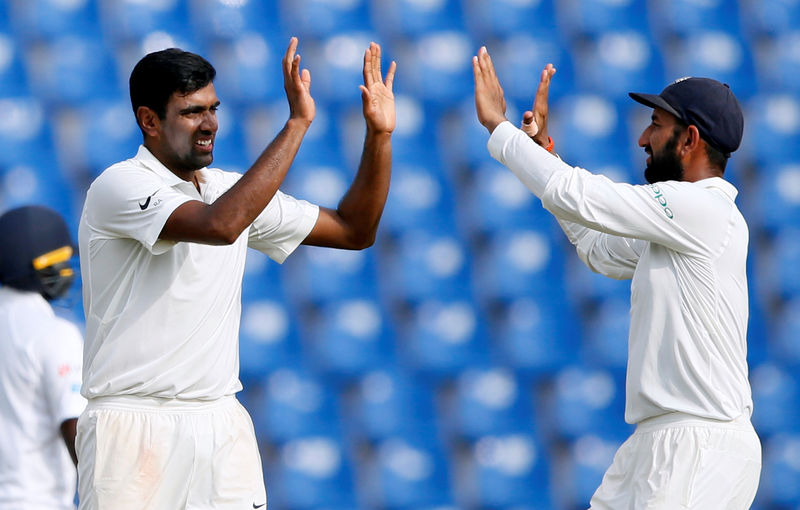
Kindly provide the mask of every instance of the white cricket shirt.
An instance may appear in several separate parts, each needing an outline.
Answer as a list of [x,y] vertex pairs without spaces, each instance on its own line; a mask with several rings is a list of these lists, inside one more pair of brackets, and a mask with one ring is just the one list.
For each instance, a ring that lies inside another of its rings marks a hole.
[[73,501],[76,487],[76,471],[61,434],[60,427],[65,420],[78,418],[87,403],[80,394],[82,338],[78,328],[66,320],[55,315],[49,303],[38,293],[21,291],[8,287],[0,287],[0,434],[0,508],[9,510],[74,509]]
[[213,400],[239,391],[238,335],[241,311],[241,283],[248,246],[259,250],[281,263],[311,231],[318,216],[318,207],[279,192],[252,224],[232,245],[216,246],[185,242],[176,243],[157,239],[166,221],[176,208],[191,199],[211,203],[241,178],[241,174],[212,169],[201,169],[201,194],[191,182],[183,181],[161,164],[143,145],[134,158],[109,167],[92,183],[86,198],[79,228],[79,242],[86,322],[82,395],[89,397],[132,395],[165,398]]
[[613,182],[607,178],[567,164],[549,154],[509,122],[504,122],[493,131],[488,144],[492,156],[512,170],[557,218],[582,259],[592,270],[617,279],[631,279],[631,321],[628,345],[625,419],[629,424],[674,411],[711,419],[732,420],[753,410],[746,358],[746,333],[748,317],[748,298],[746,274],[748,227],[735,204],[736,188],[722,178],[711,178],[692,183],[674,181],[638,186]]

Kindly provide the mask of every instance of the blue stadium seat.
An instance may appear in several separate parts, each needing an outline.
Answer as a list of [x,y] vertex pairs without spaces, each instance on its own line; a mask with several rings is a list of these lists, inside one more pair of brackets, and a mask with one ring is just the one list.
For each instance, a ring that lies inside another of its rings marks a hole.
[[[664,85],[664,65],[659,48],[654,44],[646,31],[628,30],[609,30],[599,34],[590,42],[579,46],[573,50],[576,67],[580,69],[575,78],[579,89],[604,96],[620,104],[628,105],[630,100],[627,92],[636,91],[660,91]],[[557,73],[553,80],[558,79]]]
[[417,163],[404,163],[393,155],[392,184],[382,218],[380,229],[394,237],[401,237],[404,232],[427,228],[427,229],[438,232],[448,231],[455,225],[453,188],[449,181],[433,161],[420,159]]
[[693,33],[669,49],[666,54],[668,74],[672,79],[684,76],[697,76],[710,77],[729,85],[739,100],[743,102],[752,97],[757,91],[753,58],[747,43],[735,34],[723,31],[706,30]]
[[487,340],[484,321],[477,308],[469,299],[459,300],[432,300],[423,302],[411,311],[411,317],[400,327],[402,352],[405,360],[412,370],[434,381],[452,379],[465,368],[482,363],[487,357]]
[[7,166],[0,165],[0,209],[3,210],[25,205],[36,204],[46,205],[60,213],[71,228],[73,239],[77,240],[75,234],[82,204],[82,197],[79,198],[73,182],[67,179],[59,173],[54,153],[50,150],[42,154],[38,154],[29,162],[15,162]]
[[188,37],[190,29],[187,19],[189,14],[185,0],[97,0],[99,4],[100,22],[105,35],[115,46],[134,41],[140,41],[157,32],[165,32],[173,34],[182,34]]
[[392,304],[411,305],[432,299],[456,299],[469,294],[470,290],[471,259],[469,249],[452,229],[442,231],[423,228],[415,228],[404,231],[391,246],[384,259],[386,265],[381,272],[381,286],[383,293]]
[[0,97],[20,97],[29,95],[29,89],[22,58],[21,50],[17,40],[9,30],[0,25]]
[[[51,119],[46,113],[44,106],[35,98],[30,96],[0,98],[0,107],[4,113],[3,121],[0,125],[0,168],[6,168],[16,163],[32,163],[44,156],[53,156],[54,141],[52,132]],[[43,161],[44,165],[53,161]]]
[[658,37],[666,39],[672,37],[689,37],[699,31],[717,30],[729,32],[737,37],[741,37],[739,30],[740,23],[738,6],[722,0],[673,0],[669,2],[651,2],[649,8],[649,20],[654,32]]
[[546,38],[558,35],[559,30],[555,18],[554,0],[529,1],[507,0],[462,0],[463,12],[466,27],[475,38],[480,41],[486,41],[490,39],[506,39],[511,34],[540,34]]
[[[536,30],[525,26],[523,29],[506,33],[502,39],[487,44],[487,48],[490,53],[507,100],[516,101],[520,111],[530,110],[533,102],[542,71],[547,63],[552,63],[556,69],[556,74],[552,79],[548,97],[551,104],[573,91],[575,76],[573,56],[559,34]],[[513,4],[505,0],[498,0],[494,3]],[[515,18],[515,22],[521,21],[528,24],[525,20]],[[518,123],[520,119],[513,118],[511,122]],[[544,1],[537,5],[543,5]]]
[[741,16],[744,25],[751,38],[757,40],[763,37],[773,37],[795,29],[800,25],[800,4],[792,0],[741,0],[740,4]]
[[[324,39],[301,42],[301,46],[298,50],[302,58],[301,67],[306,67],[310,70],[312,78],[312,89],[314,97],[330,103],[339,103],[361,105],[361,94],[358,86],[363,83],[363,68],[364,54],[371,41],[380,41],[372,31],[350,31],[336,33]],[[392,58],[386,47],[382,46],[382,71],[385,75]]]
[[[283,26],[279,23],[279,19],[276,2],[272,1],[241,1],[219,0],[190,0],[188,5],[191,24],[199,40],[212,41],[236,38],[246,32],[260,32],[264,34],[281,34]],[[290,37],[286,36],[287,44]]]
[[794,433],[780,434],[766,440],[763,446],[763,465],[759,489],[760,494],[763,494],[772,505],[768,508],[796,508],[800,503],[800,486],[797,482],[800,477],[800,434]]
[[400,369],[396,363],[382,368],[377,368],[361,376],[354,386],[355,390],[344,419],[351,421],[358,437],[369,443],[376,443],[396,436],[413,437],[435,435],[437,419],[434,403],[434,397],[428,386],[424,384],[410,373]]
[[302,40],[309,38],[323,39],[344,31],[363,31],[369,29],[369,5],[367,0],[350,0],[345,2],[334,0],[281,0],[280,5],[281,25]]
[[531,433],[521,433],[491,435],[478,438],[471,446],[466,463],[468,468],[462,492],[466,501],[474,508],[523,508],[531,510],[545,510],[553,508],[550,490],[549,464],[550,460],[545,444]]
[[485,436],[528,432],[534,428],[534,418],[528,386],[509,369],[498,366],[467,369],[457,377],[454,393],[442,417],[449,436],[453,439],[470,442],[476,441]]
[[396,82],[398,92],[415,96],[422,100],[440,107],[445,107],[462,99],[470,98],[473,93],[473,83],[471,59],[477,52],[478,48],[465,31],[457,30],[442,30],[429,32],[414,39],[399,41],[393,44],[393,52],[402,69]]
[[559,245],[552,242],[550,233],[546,230],[537,229],[500,230],[490,237],[476,258],[474,279],[479,300],[486,303],[506,301],[525,297],[540,298],[557,298],[565,296],[563,259]]
[[498,348],[502,362],[511,367],[521,376],[531,379],[548,379],[564,366],[574,362],[579,345],[579,329],[577,325],[577,311],[567,301],[554,298],[533,299],[529,298],[520,298],[510,302],[503,308],[499,322],[492,327],[493,342]]
[[285,98],[281,68],[281,59],[289,41],[280,39],[274,35],[250,31],[239,34],[228,39],[218,41],[211,45],[208,55],[208,59],[216,69],[215,87],[224,107],[231,103],[239,107],[246,107],[254,103],[267,103]]
[[616,451],[623,441],[617,437],[608,437],[600,431],[580,436],[569,443],[563,470],[564,475],[554,487],[554,495],[561,503],[563,508],[587,508],[592,495],[600,484],[605,472],[611,464]]
[[112,56],[99,36],[91,34],[69,33],[36,43],[27,54],[31,88],[35,95],[50,106],[59,106],[79,104],[100,98],[115,98],[124,96],[117,80],[117,75]]
[[397,436],[384,439],[376,445],[376,450],[365,471],[367,500],[375,508],[384,508],[388,510],[402,510],[428,507],[432,508],[453,503],[448,481],[449,476],[447,459],[442,447],[432,438],[417,436]]
[[266,374],[263,380],[264,392],[251,402],[255,430],[257,435],[274,444],[284,444],[292,440],[317,435],[341,434],[341,426],[337,407],[339,399],[327,383],[304,368],[283,368]]
[[539,199],[508,169],[495,160],[491,159],[476,168],[467,187],[466,196],[459,201],[462,220],[466,231],[476,234],[490,235],[499,230],[541,228],[546,225],[554,229],[555,222],[550,214],[543,208]]
[[[558,145],[557,151],[567,163],[583,167],[595,172],[598,168],[610,165],[629,165],[630,136],[626,129],[627,118],[615,103],[601,95],[590,93],[578,93],[563,98],[551,107],[549,129],[551,136]],[[652,92],[661,91],[662,84]],[[644,91],[650,92],[651,88]]]
[[628,355],[628,335],[630,323],[630,299],[616,299],[612,298],[601,302],[594,310],[586,322],[585,326],[582,353],[588,366],[604,367],[621,374],[625,373]]
[[245,386],[263,379],[264,375],[272,371],[297,365],[301,358],[300,344],[296,329],[296,318],[284,301],[278,296],[243,299],[241,324],[239,338],[240,366],[240,378]]
[[800,236],[800,232],[796,226],[789,228],[783,229],[776,233],[769,252],[765,258],[766,263],[764,267],[765,272],[764,276],[769,285],[768,290],[773,297],[781,299],[790,299],[800,296]]
[[459,0],[422,1],[412,0],[370,0],[371,23],[380,32],[382,40],[390,40],[401,37],[417,38],[427,33],[444,30],[461,30],[464,26]]
[[786,93],[768,94],[759,94],[747,104],[746,112],[748,121],[748,136],[744,139],[748,144],[755,163],[768,172],[778,165],[800,161],[800,95]]
[[26,0],[8,2],[10,19],[21,41],[28,43],[36,41],[60,39],[67,35],[86,35],[99,32],[96,0],[73,1],[49,0]]
[[759,210],[759,217],[760,225],[768,232],[775,233],[782,229],[800,225],[800,158],[796,162],[784,164],[771,168],[762,169],[757,175],[757,185],[755,189],[758,198],[756,206]]
[[268,488],[270,504],[280,508],[295,510],[310,510],[323,508],[333,510],[348,510],[356,508],[355,491],[352,473],[352,461],[344,447],[341,435],[323,434],[298,437],[281,446],[276,457],[265,469],[266,478],[274,481]]
[[[439,116],[438,131],[446,135],[439,138],[443,158],[448,166],[455,174],[469,173],[475,168],[487,163],[494,161],[487,148],[489,133],[478,121],[475,109],[474,98],[464,98],[453,105]],[[514,123],[521,122],[522,111],[516,109],[514,102],[508,102],[506,116]],[[525,108],[531,107],[526,104]]]
[[794,371],[783,367],[775,360],[771,360],[751,368],[750,377],[755,411],[752,417],[753,425],[762,437],[766,437],[784,432],[800,433],[800,409],[796,404],[800,396],[800,381]]
[[796,368],[800,366],[800,296],[796,296],[784,303],[778,312],[773,314],[772,331],[768,338],[770,350],[772,359],[780,360],[781,364],[786,367]]
[[602,434],[607,437],[621,440],[628,436],[631,430],[624,422],[624,377],[607,370],[590,368],[586,366],[574,364],[560,370],[555,379],[554,393],[545,407],[550,418],[549,424],[557,435],[571,441],[588,434]]
[[[287,176],[287,181],[291,180],[294,174],[299,172],[298,168],[307,167],[344,167],[341,140],[345,137],[338,122],[335,109],[322,101],[317,101],[315,118],[305,136]],[[282,128],[289,115],[288,105],[286,101],[279,101],[270,109],[270,113],[277,116],[276,125],[271,126],[274,130],[274,134],[266,138],[260,137],[256,145],[260,147],[258,151],[259,155],[267,144],[266,140],[271,140]],[[363,146],[363,136],[360,142]],[[356,171],[353,166],[352,171]]]
[[645,0],[629,0],[625,1],[611,0],[563,0],[555,3],[558,24],[567,36],[572,39],[594,38],[609,30],[635,30],[644,31],[648,30],[647,19],[647,8]]
[[305,330],[304,343],[307,349],[305,355],[312,367],[327,378],[329,382],[347,383],[364,374],[376,366],[380,366],[393,361],[393,348],[394,342],[388,316],[377,301],[365,299],[344,299],[325,303]]
[[[793,30],[784,32],[768,40],[759,53],[759,59],[757,63],[758,72],[756,78],[760,92],[785,93],[800,95],[800,85],[796,78],[800,72],[800,58],[797,57],[800,50],[800,24],[796,24]],[[800,7],[797,13],[800,17]]]
[[313,247],[301,247],[286,263],[288,276],[294,284],[287,291],[291,299],[298,305],[312,304],[351,298],[374,298],[377,294],[375,268],[375,250],[355,251]]
[[104,100],[91,101],[75,109],[80,119],[78,136],[80,141],[79,146],[80,156],[85,159],[85,163],[90,177],[96,176],[106,168],[114,163],[134,156],[143,140],[142,134],[138,126],[129,99],[108,99]]
[[242,285],[242,315],[240,329],[240,376],[245,387],[259,382],[266,374],[279,369],[299,366],[301,358],[300,341],[297,329],[297,318],[294,310],[287,305],[283,287],[282,274],[274,263],[264,254],[252,249],[248,251]]

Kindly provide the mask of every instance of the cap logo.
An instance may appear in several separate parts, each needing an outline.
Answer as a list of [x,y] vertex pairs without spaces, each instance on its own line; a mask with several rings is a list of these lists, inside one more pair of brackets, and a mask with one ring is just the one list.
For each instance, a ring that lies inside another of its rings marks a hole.
[[692,77],[690,76],[686,76],[679,78],[674,81],[673,84],[676,84],[689,79]]

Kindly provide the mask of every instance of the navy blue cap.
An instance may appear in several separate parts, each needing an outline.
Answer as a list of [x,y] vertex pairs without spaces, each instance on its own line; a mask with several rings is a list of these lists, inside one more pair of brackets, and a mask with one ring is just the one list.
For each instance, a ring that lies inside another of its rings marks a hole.
[[[24,290],[39,290],[40,285],[34,260],[44,255],[64,247],[74,247],[66,224],[60,214],[53,210],[42,206],[24,206],[6,211],[0,218],[0,280],[3,284]],[[53,263],[45,261],[45,267]],[[62,257],[53,260],[58,263]]]
[[688,77],[677,80],[665,88],[659,95],[640,93],[629,93],[630,97],[640,103],[653,108],[657,107],[666,110],[688,125],[696,126],[701,137],[710,145],[721,152],[727,157],[739,147],[742,138],[744,121],[741,107],[728,85],[709,78]]

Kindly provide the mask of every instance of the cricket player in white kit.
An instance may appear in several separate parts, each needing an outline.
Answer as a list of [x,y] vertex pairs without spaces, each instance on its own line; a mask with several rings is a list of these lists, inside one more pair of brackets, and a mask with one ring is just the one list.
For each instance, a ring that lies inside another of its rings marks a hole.
[[57,212],[40,206],[24,206],[7,211],[0,218],[0,361],[0,428],[4,436],[0,444],[0,510],[73,510],[76,485],[75,450],[76,421],[87,403],[80,394],[82,338],[76,325],[56,315],[49,301],[56,299],[68,290],[75,276],[69,262],[74,246],[65,222]]
[[550,64],[543,71],[533,110],[525,113],[521,130],[506,121],[503,93],[487,51],[483,47],[473,59],[476,107],[479,120],[491,134],[488,145],[491,155],[509,168],[542,202],[557,219],[584,262],[594,271],[616,279],[631,279],[631,324],[629,333],[625,421],[637,425],[633,434],[620,448],[589,505],[595,510],[748,509],[757,490],[761,464],[761,444],[750,422],[752,403],[746,360],[746,334],[748,315],[746,268],[748,228],[734,201],[738,190],[722,178],[728,156],[740,146],[744,121],[739,103],[727,86],[707,78],[685,78],[667,86],[660,95],[630,94],[633,99],[653,108],[652,121],[637,142],[649,154],[645,176],[650,185],[637,186],[613,182],[605,177],[569,165],[551,154],[553,144],[547,133],[547,94],[554,69]]
[[392,63],[384,80],[381,75],[380,47],[373,42],[365,52],[362,97],[366,134],[360,168],[336,210],[321,208],[278,191],[315,113],[309,70],[301,70],[296,38],[292,38],[281,65],[291,115],[284,128],[244,175],[211,168],[218,102],[213,83],[214,69],[203,57],[176,49],[150,53],[137,64],[130,77],[131,101],[144,141],[135,157],[107,168],[89,188],[80,224],[79,239],[87,327],[82,391],[89,403],[78,424],[79,490],[80,509],[263,509],[267,502],[259,453],[251,420],[234,396],[242,387],[238,378],[238,335],[241,307],[241,285],[247,247],[258,249],[280,263],[301,243],[358,250],[372,245],[387,196],[391,169],[391,134],[395,125]]

